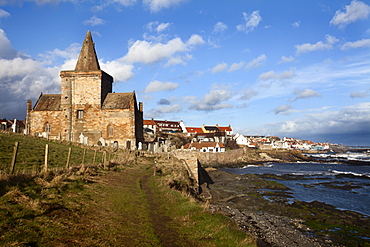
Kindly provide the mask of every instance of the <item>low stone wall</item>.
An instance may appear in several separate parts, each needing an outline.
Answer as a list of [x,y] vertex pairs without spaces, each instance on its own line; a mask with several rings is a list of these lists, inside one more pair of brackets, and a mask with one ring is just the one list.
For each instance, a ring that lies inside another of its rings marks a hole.
[[198,160],[202,166],[206,166],[210,165],[219,164],[223,165],[224,164],[229,164],[235,162],[239,157],[243,157],[245,153],[244,149],[238,149],[234,150],[230,150],[225,152],[216,153],[204,152],[195,151],[181,150],[177,150],[172,152],[173,155],[180,159],[189,160],[194,160],[194,158],[198,159]]

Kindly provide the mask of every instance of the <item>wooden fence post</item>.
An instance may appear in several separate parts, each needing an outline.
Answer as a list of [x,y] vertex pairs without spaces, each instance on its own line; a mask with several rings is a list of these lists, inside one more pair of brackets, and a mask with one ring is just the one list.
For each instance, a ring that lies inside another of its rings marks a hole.
[[50,145],[46,144],[45,149],[45,155],[44,168],[44,172],[47,172],[48,170],[48,150],[49,146]]
[[13,153],[11,164],[9,172],[11,174],[15,173],[14,172],[15,166],[17,154],[19,145],[19,142],[15,142]]
[[80,164],[84,164],[85,160],[86,150],[85,148],[83,154],[82,163]]
[[93,161],[93,165],[95,165],[96,158],[97,152],[97,151],[96,149],[94,154]]
[[103,164],[104,170],[106,167],[106,165],[107,153],[108,152],[104,151],[103,156]]
[[69,168],[71,155],[71,149],[72,149],[70,146],[68,153],[66,165],[67,170]]

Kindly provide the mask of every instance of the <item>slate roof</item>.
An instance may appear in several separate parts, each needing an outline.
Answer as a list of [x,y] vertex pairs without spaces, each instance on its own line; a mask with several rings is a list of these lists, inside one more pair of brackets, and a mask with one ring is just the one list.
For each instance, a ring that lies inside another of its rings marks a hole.
[[45,110],[52,111],[57,111],[62,109],[60,109],[61,101],[61,94],[41,94],[33,109],[33,110],[38,111],[47,111]]
[[102,109],[130,109],[131,101],[134,100],[134,93],[108,93],[102,105]]

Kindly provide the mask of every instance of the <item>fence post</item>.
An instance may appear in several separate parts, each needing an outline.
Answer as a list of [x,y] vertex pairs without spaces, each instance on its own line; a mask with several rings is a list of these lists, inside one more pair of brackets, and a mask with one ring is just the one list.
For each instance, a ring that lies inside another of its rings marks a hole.
[[97,151],[96,149],[94,154],[93,161],[93,165],[95,165],[96,158],[97,152]]
[[19,145],[19,142],[15,142],[13,153],[11,164],[9,172],[11,174],[15,173],[14,172],[15,166],[17,154]]
[[71,155],[71,149],[72,149],[70,146],[68,153],[66,165],[67,170],[69,168]]
[[86,150],[85,148],[83,154],[82,163],[80,164],[84,164],[85,160]]
[[44,168],[44,172],[47,172],[48,170],[48,149],[49,145],[47,144],[46,144],[45,149],[45,155]]
[[106,161],[107,157],[105,156],[107,156],[107,152],[105,151],[104,150],[103,157],[103,166],[105,170],[106,166]]

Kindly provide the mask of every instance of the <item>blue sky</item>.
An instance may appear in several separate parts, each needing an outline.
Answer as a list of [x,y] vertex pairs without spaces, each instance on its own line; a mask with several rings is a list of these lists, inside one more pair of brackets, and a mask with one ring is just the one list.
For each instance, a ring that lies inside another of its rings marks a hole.
[[74,69],[81,45],[87,31],[91,30],[101,68],[115,78],[114,92],[130,92],[135,90],[139,101],[144,102],[144,119],[163,119],[178,121],[183,120],[187,126],[216,125],[225,126],[230,124],[236,132],[248,135],[271,135],[292,137],[316,141],[370,146],[370,0],[348,0],[339,1],[325,0],[251,0],[215,1],[187,0],[110,0],[106,1],[74,0],[0,0],[0,118],[13,118],[24,119],[27,99],[37,100],[40,93],[60,93],[59,71]]

